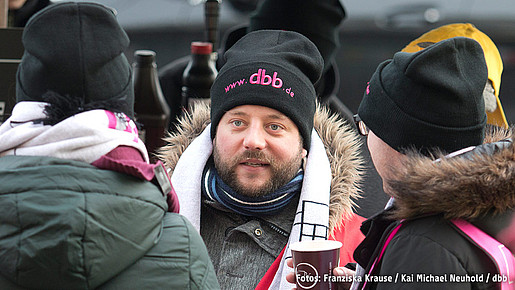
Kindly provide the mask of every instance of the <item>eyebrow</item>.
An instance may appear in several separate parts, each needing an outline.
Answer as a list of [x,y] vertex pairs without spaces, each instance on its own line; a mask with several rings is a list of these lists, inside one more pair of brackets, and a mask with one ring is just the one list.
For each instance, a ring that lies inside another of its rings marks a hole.
[[243,112],[238,111],[234,111],[232,112],[227,112],[227,114],[237,116],[246,116],[249,115]]
[[[288,117],[283,114],[278,114],[272,113],[267,115],[266,114],[266,118],[273,119],[281,120],[288,119]],[[236,112],[228,112],[228,114],[235,116],[248,116],[248,114],[244,112],[238,111],[234,111]]]

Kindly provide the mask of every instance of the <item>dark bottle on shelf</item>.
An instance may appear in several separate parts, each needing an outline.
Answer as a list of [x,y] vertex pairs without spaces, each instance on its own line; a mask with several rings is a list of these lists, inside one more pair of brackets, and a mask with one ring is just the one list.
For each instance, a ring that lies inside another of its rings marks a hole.
[[212,48],[213,52],[217,52],[218,37],[219,15],[220,5],[221,0],[206,0],[204,4],[204,15],[205,23],[206,41],[212,43]]
[[156,62],[155,61],[155,52],[150,50],[136,50],[134,56],[133,73],[135,100],[134,108],[136,120],[142,125],[140,131],[140,138],[144,141],[152,161],[156,159],[153,155],[159,147],[164,145],[163,138],[167,132],[170,115],[170,110],[164,98],[159,82]]
[[210,98],[210,88],[217,75],[217,71],[215,63],[215,57],[212,51],[212,44],[209,42],[191,42],[191,57],[183,73],[182,82],[181,105],[184,109],[188,109],[191,104],[196,100]]

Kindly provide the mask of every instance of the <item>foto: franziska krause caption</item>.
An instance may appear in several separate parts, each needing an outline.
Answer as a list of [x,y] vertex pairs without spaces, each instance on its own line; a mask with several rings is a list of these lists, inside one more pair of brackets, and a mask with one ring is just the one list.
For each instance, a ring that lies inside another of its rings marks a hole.
[[410,274],[398,273],[394,275],[373,275],[367,274],[363,276],[343,275],[345,276],[324,275],[323,280],[328,282],[337,283],[367,282],[370,283],[488,283],[492,282],[496,283],[501,282],[506,282],[509,277],[495,273],[473,274],[475,275],[450,273],[446,274],[436,274],[424,273]]

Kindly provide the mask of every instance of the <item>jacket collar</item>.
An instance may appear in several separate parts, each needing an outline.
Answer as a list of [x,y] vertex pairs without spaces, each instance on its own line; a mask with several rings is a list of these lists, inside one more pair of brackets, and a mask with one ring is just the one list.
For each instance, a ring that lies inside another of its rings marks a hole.
[[[396,209],[393,216],[398,219],[407,219],[429,214],[442,213],[448,219],[460,218],[470,220],[478,219],[493,214],[500,214],[512,211],[515,206],[515,147],[511,144],[492,154],[477,154],[472,158],[465,158],[461,156],[450,158],[441,157],[440,162],[435,162],[430,158],[414,152],[410,152],[403,168],[399,169],[393,169],[393,178],[387,182],[392,189],[391,195],[395,197]],[[487,134],[485,144],[513,137],[511,130],[497,129]]]

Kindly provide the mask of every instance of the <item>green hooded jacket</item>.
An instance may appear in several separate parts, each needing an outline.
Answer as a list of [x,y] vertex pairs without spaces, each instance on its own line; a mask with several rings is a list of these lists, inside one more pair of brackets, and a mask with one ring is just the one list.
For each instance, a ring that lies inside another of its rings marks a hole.
[[132,176],[112,171],[99,169],[87,163],[49,157],[31,156],[7,156],[0,158],[0,289],[219,289],[218,283],[204,243],[190,223],[181,215],[167,212],[166,196],[152,183]]

